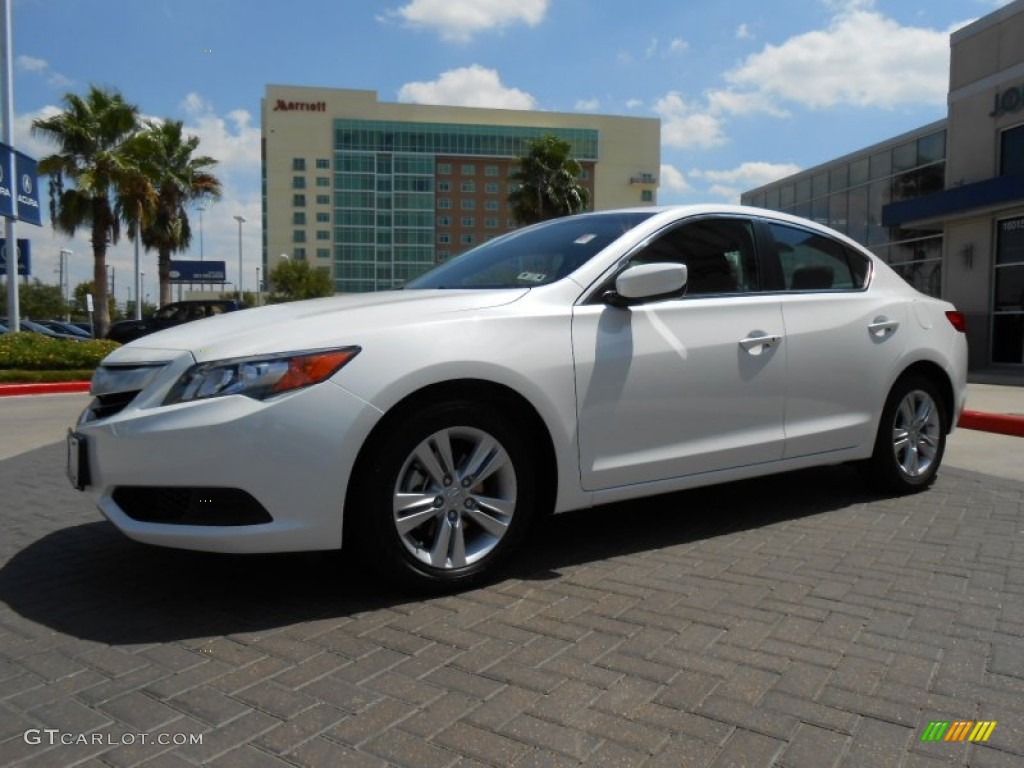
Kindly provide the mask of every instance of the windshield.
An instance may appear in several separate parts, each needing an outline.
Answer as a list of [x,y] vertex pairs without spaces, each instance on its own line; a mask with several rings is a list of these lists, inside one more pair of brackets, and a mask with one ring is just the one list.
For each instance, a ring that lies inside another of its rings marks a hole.
[[491,289],[533,287],[548,284],[570,274],[623,234],[654,214],[652,210],[587,214],[556,219],[512,232],[485,243],[439,266],[406,284],[406,289],[449,289],[462,288]]

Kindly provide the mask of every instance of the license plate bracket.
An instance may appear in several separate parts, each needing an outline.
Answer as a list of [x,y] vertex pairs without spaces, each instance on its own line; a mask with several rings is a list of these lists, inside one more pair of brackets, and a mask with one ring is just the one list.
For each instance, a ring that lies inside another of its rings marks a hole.
[[76,490],[83,490],[91,483],[90,471],[88,459],[87,438],[69,429],[67,437],[66,470],[69,481]]

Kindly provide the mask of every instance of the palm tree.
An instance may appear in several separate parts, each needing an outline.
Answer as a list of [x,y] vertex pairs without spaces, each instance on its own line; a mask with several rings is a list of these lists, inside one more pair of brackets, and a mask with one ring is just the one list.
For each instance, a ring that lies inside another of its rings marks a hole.
[[133,186],[145,198],[145,185],[140,179],[138,166],[124,151],[125,143],[138,129],[138,108],[126,102],[118,91],[91,86],[85,96],[67,94],[64,99],[65,110],[57,115],[33,120],[32,131],[58,145],[58,152],[40,159],[37,170],[50,176],[49,192],[51,221],[54,229],[72,237],[79,228],[90,227],[94,260],[95,308],[94,324],[99,337],[104,336],[109,326],[107,274],[105,259],[108,246],[117,242],[120,235],[120,224],[116,209],[122,194]]
[[198,137],[185,134],[182,121],[161,121],[146,121],[144,130],[130,143],[129,154],[136,158],[155,191],[155,198],[142,228],[142,241],[147,249],[157,251],[161,306],[171,301],[170,264],[172,254],[188,250],[192,236],[186,207],[197,199],[220,197],[222,184],[209,170],[218,162],[209,156],[192,156],[200,142]]
[[529,142],[527,152],[520,160],[520,168],[509,177],[520,184],[508,197],[514,218],[520,224],[528,224],[584,211],[589,203],[589,191],[579,181],[583,168],[571,154],[571,145],[550,133],[539,139]]

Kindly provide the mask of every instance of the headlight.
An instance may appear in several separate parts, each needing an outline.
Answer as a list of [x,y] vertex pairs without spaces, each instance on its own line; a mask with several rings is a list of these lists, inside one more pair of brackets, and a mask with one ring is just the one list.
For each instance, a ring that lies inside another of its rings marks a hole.
[[354,346],[337,349],[321,350],[222,360],[195,365],[185,372],[171,390],[164,402],[165,405],[228,395],[242,395],[261,400],[279,394],[318,383],[331,377],[358,354],[360,347]]

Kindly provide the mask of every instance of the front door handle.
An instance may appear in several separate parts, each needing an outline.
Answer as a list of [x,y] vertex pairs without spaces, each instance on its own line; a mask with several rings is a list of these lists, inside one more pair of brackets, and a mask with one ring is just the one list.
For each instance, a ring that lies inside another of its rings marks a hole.
[[868,326],[869,332],[874,336],[880,338],[884,338],[890,335],[896,331],[900,325],[899,321],[889,319],[885,316],[878,316]]
[[753,335],[739,341],[740,346],[745,350],[753,354],[760,354],[775,346],[780,342],[782,337],[778,335]]

